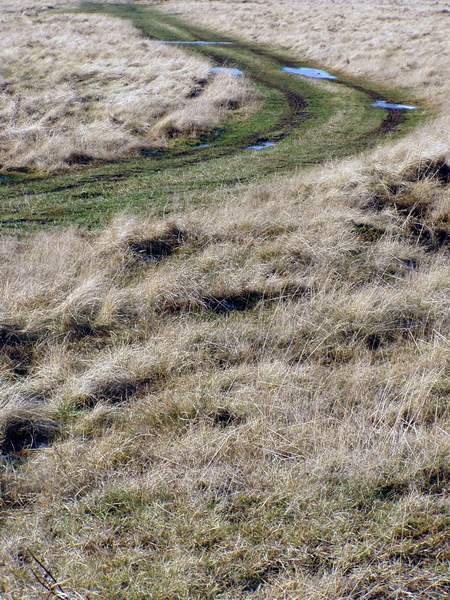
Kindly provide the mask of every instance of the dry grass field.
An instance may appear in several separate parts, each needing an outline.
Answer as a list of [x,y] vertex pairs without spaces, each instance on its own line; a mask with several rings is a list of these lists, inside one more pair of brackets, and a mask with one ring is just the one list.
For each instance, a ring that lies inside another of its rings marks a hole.
[[[403,86],[412,87],[434,102],[448,105],[450,80],[448,27],[450,20],[449,6],[446,0],[283,0],[272,2],[261,0],[251,0],[243,2],[239,0],[170,0],[163,5],[169,12],[176,12],[198,23],[209,25],[216,30],[235,33],[257,41],[294,50],[301,57],[312,58],[335,70],[340,70],[356,75],[362,75]],[[138,4],[152,4],[144,0],[137,0]]]
[[[226,2],[218,0],[169,0],[162,5],[169,12],[179,14],[190,20],[223,32],[233,33],[256,41],[289,49],[302,58],[309,58],[324,64],[334,71],[340,71],[411,89],[437,110],[438,117],[421,132],[421,139],[426,141],[431,149],[438,139],[447,151],[450,134],[450,43],[448,32],[450,21],[450,8],[446,0],[295,0],[280,0],[276,2],[230,0]],[[140,5],[153,4],[147,0],[136,0]],[[415,146],[415,134],[410,145]]]
[[[144,39],[134,27],[125,21],[96,15],[52,15],[38,7],[48,7],[47,3],[19,2],[5,7],[5,11],[0,17],[0,51],[2,58],[0,78],[0,164],[5,169],[32,168],[47,171],[58,170],[94,159],[115,159],[146,148],[166,146],[169,136],[196,136],[209,131],[225,118],[229,104],[242,105],[251,102],[252,93],[246,81],[225,75],[209,76],[210,64],[201,58],[186,54],[175,47]],[[199,98],[195,97],[198,89],[204,91]]]
[[[448,573],[448,333],[450,169],[448,165],[448,17],[445,1],[339,2],[288,0],[276,2],[167,2],[164,7],[200,24],[289,49],[333,68],[408,87],[432,107],[435,116],[402,139],[386,142],[362,155],[248,185],[217,191],[208,207],[187,209],[161,221],[122,213],[101,231],[88,232],[75,227],[26,235],[2,234],[0,243],[0,598],[35,600],[47,597],[93,599],[304,599],[309,600],[442,599],[450,592]],[[62,33],[44,42],[49,62],[33,66],[29,99],[49,95],[48,82],[64,83],[56,71],[58,43],[68,51],[72,36],[92,42],[96,74],[87,81],[103,90],[102,100],[91,104],[93,113],[113,104],[124,125],[89,147],[103,158],[112,135],[118,155],[137,142],[127,126],[144,118],[138,109],[143,85],[150,85],[147,112],[155,139],[191,110],[193,101],[177,106],[181,89],[184,95],[209,67],[202,59],[141,39],[127,23],[96,16],[43,16],[38,12],[14,34],[24,41],[31,30],[42,38],[41,18]],[[67,141],[67,153],[38,152],[27,163],[51,168],[64,164],[73,148]],[[211,81],[211,96],[237,94],[244,102],[253,97],[248,84],[234,81],[232,90]],[[154,85],[152,69],[162,62],[178,65],[173,77]],[[22,89],[26,60],[15,53],[16,90]],[[114,73],[116,68],[136,83],[130,96]],[[108,27],[108,45],[97,48],[103,27]],[[49,76],[38,90],[36,81],[48,68]],[[27,156],[17,140],[16,162]],[[212,123],[225,118],[213,110]],[[70,73],[81,70],[75,57]]]

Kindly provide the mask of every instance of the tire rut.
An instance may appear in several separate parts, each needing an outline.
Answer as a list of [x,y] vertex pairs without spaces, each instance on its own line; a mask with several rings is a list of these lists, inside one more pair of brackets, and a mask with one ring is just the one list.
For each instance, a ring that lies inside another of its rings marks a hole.
[[[250,80],[270,90],[274,90],[284,97],[286,108],[269,131],[254,130],[236,144],[216,146],[212,152],[207,149],[199,149],[194,152],[190,149],[162,151],[160,155],[147,158],[141,157],[136,166],[136,157],[109,161],[96,161],[72,175],[67,175],[68,182],[55,181],[55,186],[48,185],[54,176],[23,179],[6,183],[4,188],[23,195],[32,196],[64,193],[102,183],[112,184],[130,178],[162,171],[179,171],[204,163],[231,158],[238,155],[247,147],[256,143],[264,137],[278,143],[287,138],[307,120],[313,116],[306,98],[294,88],[294,80],[288,75],[281,75],[282,66],[296,66],[294,62],[277,51],[244,41],[215,36],[220,41],[232,42],[231,46],[217,48],[204,46],[200,47],[201,54],[220,65],[234,64],[247,72]],[[406,116],[397,110],[386,111],[386,115],[377,127],[359,135],[355,140],[362,148],[372,141],[396,131],[406,121]],[[379,93],[363,85],[343,79],[337,79],[333,83],[361,93],[371,100],[378,98]],[[190,25],[176,21],[180,36],[199,39],[204,32]],[[173,20],[169,16],[153,11],[157,17],[156,29],[160,32],[170,27]],[[277,173],[294,167],[294,163],[279,164],[269,163],[263,174]],[[323,161],[323,156],[318,154],[309,160],[304,160],[301,164],[307,165],[318,164]],[[107,166],[118,169],[112,172],[90,174],[88,170],[101,168]],[[129,8],[118,15],[133,20],[134,8]],[[86,198],[98,195],[97,190],[86,190]],[[8,225],[12,220],[9,214],[7,219],[0,220],[0,224]],[[227,185],[232,185],[235,178],[228,178],[223,182]],[[251,176],[237,178],[236,181],[247,182]],[[144,26],[139,27],[145,35],[150,35]],[[108,12],[108,8],[104,6],[97,10]],[[274,68],[281,70],[277,76],[274,72]],[[117,14],[116,8],[111,14]],[[231,55],[227,48],[231,48]],[[258,72],[258,64],[261,68]]]

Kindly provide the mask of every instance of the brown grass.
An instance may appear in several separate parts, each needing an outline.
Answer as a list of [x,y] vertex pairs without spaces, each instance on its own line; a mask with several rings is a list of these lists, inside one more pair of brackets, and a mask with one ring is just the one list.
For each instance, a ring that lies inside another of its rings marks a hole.
[[[224,75],[210,76],[208,61],[185,53],[176,48],[144,39],[134,27],[125,21],[100,16],[52,15],[38,10],[40,4],[30,3],[34,9],[24,13],[19,10],[24,4],[7,6],[0,20],[0,51],[3,57],[0,84],[0,164],[4,169],[29,168],[50,171],[85,163],[97,159],[112,159],[134,153],[143,148],[166,145],[169,138],[182,135],[194,137],[208,132],[225,118],[230,108],[249,104],[255,95],[246,81]],[[194,97],[197,90],[201,92],[199,97]]]
[[[445,0],[334,0],[281,0],[277,2],[229,0],[225,2],[218,0],[170,0],[162,4],[168,11],[175,12],[197,23],[217,30],[243,35],[266,44],[288,48],[302,58],[308,58],[323,63],[331,69],[412,89],[435,104],[448,107],[450,82],[448,59],[450,44],[447,33],[449,19],[448,4]],[[137,0],[137,4],[153,4],[147,0]]]
[[[441,120],[364,156],[312,170],[307,173],[221,193],[209,208],[177,215],[172,221],[151,222],[122,215],[100,234],[69,230],[23,237],[3,236],[0,243],[1,351],[0,481],[1,499],[0,591],[7,598],[42,598],[44,592],[30,571],[36,568],[29,550],[47,565],[65,591],[86,598],[258,598],[263,599],[444,598],[450,588],[446,568],[448,469],[448,263],[449,193],[447,144]],[[276,29],[275,3],[261,15]],[[211,14],[220,16],[226,5],[215,2]]]
[[[125,597],[119,584],[125,578],[131,597],[208,597],[216,589],[230,589],[232,598],[245,597],[254,586],[260,598],[354,598],[363,593],[438,598],[447,589],[441,566],[444,467],[448,346],[445,341],[449,274],[443,249],[411,234],[410,218],[388,195],[373,209],[373,200],[386,180],[427,187],[426,227],[443,226],[440,208],[449,186],[420,165],[440,165],[440,157],[426,154],[386,170],[386,149],[368,163],[359,159],[277,184],[277,198],[272,198],[273,183],[252,188],[217,208],[177,217],[176,222],[149,223],[121,217],[100,236],[73,231],[2,240],[2,254],[15,259],[2,262],[2,321],[5,340],[3,369],[2,450],[7,462],[27,459],[2,475],[3,509],[15,518],[3,526],[3,590],[33,598],[39,591],[19,553],[31,547],[71,589],[88,598],[94,588],[103,597]],[[17,370],[16,348],[28,349],[27,371]],[[146,596],[146,576],[157,582],[150,596]],[[391,159],[401,154],[402,142],[388,151]],[[219,312],[211,299],[222,299]]]

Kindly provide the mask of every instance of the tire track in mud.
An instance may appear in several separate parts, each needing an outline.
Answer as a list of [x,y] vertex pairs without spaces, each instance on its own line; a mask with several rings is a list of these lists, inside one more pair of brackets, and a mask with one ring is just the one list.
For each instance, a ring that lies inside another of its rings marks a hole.
[[[163,151],[158,156],[122,159],[111,161],[96,161],[71,173],[46,177],[23,176],[2,186],[6,193],[6,201],[18,196],[29,197],[70,193],[80,190],[86,199],[101,196],[101,191],[94,186],[105,184],[113,185],[135,177],[157,175],[162,172],[187,172],[198,165],[212,163],[211,170],[220,170],[220,162],[242,155],[244,161],[250,162],[251,157],[244,157],[244,149],[257,143],[262,139],[269,139],[277,144],[288,139],[315,115],[308,97],[308,89],[313,90],[313,85],[301,78],[283,73],[281,68],[298,65],[291,57],[259,45],[206,32],[207,37],[231,43],[226,46],[189,46],[190,50],[196,51],[221,66],[238,66],[252,82],[284,99],[284,107],[269,130],[254,129],[231,143],[221,144],[220,138],[206,147]],[[204,31],[158,11],[123,5],[100,5],[90,4],[83,7],[83,12],[97,12],[128,19],[147,36],[158,40],[164,34],[180,41],[206,38]],[[408,117],[399,110],[387,110],[382,120],[374,128],[354,134],[350,153],[341,152],[342,156],[354,154],[369,147],[385,136],[395,132]],[[296,160],[294,147],[291,158],[278,161],[268,159],[256,176],[266,175],[292,170],[297,166],[318,164],[330,158],[329,154],[311,151],[311,158]],[[53,222],[44,212],[37,210],[29,219],[11,209],[0,222],[0,227],[23,226],[28,222],[43,224]],[[340,86],[364,95],[368,102],[380,97],[380,92],[344,77],[333,81],[338,91]],[[240,183],[246,183],[255,177],[255,172],[247,174],[225,178],[222,185],[230,186]],[[190,191],[201,188],[201,182],[185,183],[185,190]],[[329,108],[326,118],[332,118],[334,114]],[[276,157],[276,147],[270,157]],[[61,222],[57,210],[56,221]]]

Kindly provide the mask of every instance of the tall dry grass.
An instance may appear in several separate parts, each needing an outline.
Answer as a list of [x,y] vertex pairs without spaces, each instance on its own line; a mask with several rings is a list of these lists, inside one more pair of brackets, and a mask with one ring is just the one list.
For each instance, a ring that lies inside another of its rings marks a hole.
[[[440,147],[416,148],[406,156],[403,142],[369,156],[333,165],[284,181],[279,179],[226,196],[226,203],[156,223],[121,216],[99,235],[76,231],[37,234],[23,239],[3,237],[1,247],[2,344],[0,445],[4,461],[27,459],[19,469],[5,468],[1,476],[5,510],[15,518],[3,526],[3,588],[7,593],[39,594],[25,558],[27,548],[34,548],[68,588],[86,596],[95,588],[104,596],[123,597],[114,560],[133,561],[136,551],[145,560],[134,569],[127,593],[146,597],[145,564],[152,567],[153,597],[204,597],[217,585],[229,590],[232,598],[245,597],[244,587],[262,572],[258,598],[351,598],[363,594],[441,596],[445,589],[439,549],[444,533],[442,517],[445,474],[446,373],[449,269],[440,231],[449,229],[442,208],[449,192]],[[418,213],[413,199],[425,191],[428,200]],[[148,534],[154,529],[161,532],[148,547]],[[59,532],[49,544],[48,529]],[[195,539],[212,540],[197,548]],[[241,559],[236,558],[236,544],[241,544]],[[134,523],[132,540],[126,522]]]
[[[394,85],[412,88],[434,103],[448,106],[450,78],[448,59],[450,44],[447,33],[450,19],[446,0],[334,0],[281,0],[277,2],[231,0],[226,2],[218,0],[188,0],[180,2],[170,0],[162,5],[169,11],[173,11],[193,21],[223,32],[232,32],[260,42],[294,50],[299,56],[322,62],[330,68],[343,71],[356,76],[364,76]],[[138,0],[137,4],[151,4],[145,0]]]
[[[3,235],[0,245],[1,416],[0,427],[2,512],[9,518],[0,531],[0,590],[8,597],[40,598],[43,591],[29,570],[37,568],[26,553],[30,548],[49,566],[65,590],[90,598],[93,591],[103,597],[201,598],[206,597],[280,599],[443,598],[449,589],[444,565],[446,496],[448,479],[448,263],[449,189],[448,142],[439,119],[398,141],[351,160],[328,164],[302,174],[218,193],[208,208],[177,215],[170,221],[152,222],[123,215],[98,234],[71,230],[20,237]],[[368,9],[365,21],[355,3],[316,3],[325,25],[337,6],[351,22],[369,28],[376,18],[394,37],[407,17],[391,2],[391,17]],[[238,11],[250,10],[257,24],[277,30],[278,3],[234,3]],[[213,3],[202,17],[213,25],[231,3]],[[432,45],[422,44],[428,60],[433,56]],[[413,15],[426,9],[410,4]],[[232,25],[236,31],[250,20]]]
[[[50,171],[97,159],[111,159],[127,155],[142,148],[167,144],[169,137],[179,135],[196,136],[209,131],[225,118],[230,106],[241,106],[248,103],[254,95],[248,83],[225,75],[209,76],[209,62],[175,48],[147,40],[131,25],[125,21],[101,16],[51,15],[39,10],[38,3],[22,4],[7,6],[0,20],[0,52],[2,59],[0,86],[0,163],[4,169],[29,168]],[[29,5],[29,11],[19,10]]]

